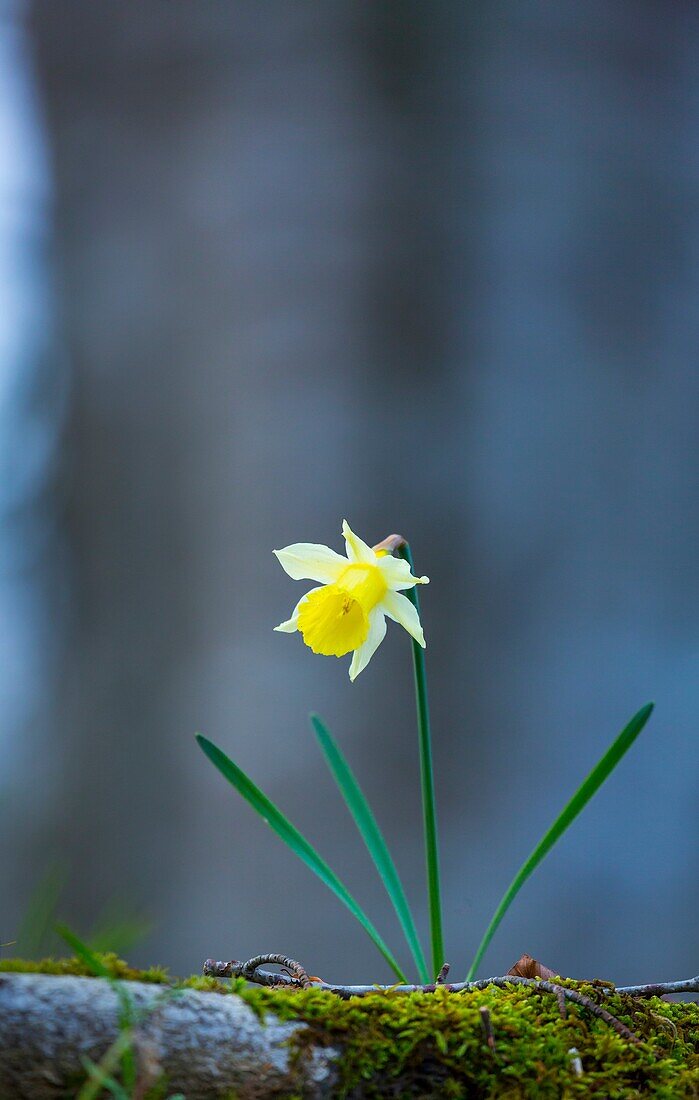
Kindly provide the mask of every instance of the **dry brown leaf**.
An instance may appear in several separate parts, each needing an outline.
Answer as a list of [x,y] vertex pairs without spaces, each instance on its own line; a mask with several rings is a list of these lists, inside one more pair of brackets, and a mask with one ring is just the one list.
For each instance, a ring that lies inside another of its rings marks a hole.
[[550,969],[539,962],[527,954],[523,954],[517,962],[508,970],[507,974],[509,975],[532,979],[538,977],[544,980],[549,980],[558,975],[558,972]]

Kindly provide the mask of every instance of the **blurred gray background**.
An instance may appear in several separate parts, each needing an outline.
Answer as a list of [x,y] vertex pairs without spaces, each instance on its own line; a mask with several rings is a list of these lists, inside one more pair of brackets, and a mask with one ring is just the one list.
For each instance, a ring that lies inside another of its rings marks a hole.
[[84,936],[110,911],[144,915],[154,926],[129,957],[189,973],[204,960],[283,950],[330,980],[385,980],[390,974],[359,926],[222,781],[194,744],[196,729],[222,745],[314,841],[408,962],[392,912],[311,738],[308,710],[324,715],[370,795],[426,930],[410,644],[397,626],[354,686],[343,661],[314,657],[297,638],[272,633],[304,589],[284,576],[270,550],[296,540],[340,545],[343,516],[371,543],[397,529],[411,539],[418,569],[433,579],[422,600],[433,711],[448,960],[463,975],[490,914],[517,866],[628,717],[651,697],[658,708],[640,742],[524,890],[485,958],[482,973],[501,973],[525,950],[565,973],[628,981],[677,978],[697,971],[699,707],[699,371],[699,9],[690,1],[327,2],[4,0],[0,4],[0,816],[1,940],[13,939],[49,875],[65,878],[56,913]]

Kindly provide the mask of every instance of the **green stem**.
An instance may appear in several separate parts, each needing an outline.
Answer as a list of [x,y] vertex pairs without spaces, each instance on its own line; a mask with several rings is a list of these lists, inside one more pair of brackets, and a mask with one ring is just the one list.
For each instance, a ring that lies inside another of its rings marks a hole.
[[[414,639],[412,643],[416,698],[424,833],[429,904],[432,962],[433,976],[437,975],[445,960],[443,942],[438,845],[431,740],[428,698],[424,650]],[[414,565],[409,544],[403,539],[395,549],[396,554],[408,563],[414,575]],[[420,613],[416,586],[405,593]]]

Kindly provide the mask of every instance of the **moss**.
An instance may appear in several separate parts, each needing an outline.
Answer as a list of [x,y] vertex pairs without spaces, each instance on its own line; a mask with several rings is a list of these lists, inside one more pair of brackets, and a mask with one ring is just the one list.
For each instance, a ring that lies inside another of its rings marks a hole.
[[[181,988],[239,993],[260,1017],[271,1011],[283,1019],[304,1021],[308,1026],[294,1037],[294,1058],[301,1061],[314,1044],[333,1046],[341,1050],[339,1097],[389,1097],[502,1098],[506,1100],[588,1097],[610,1100],[649,1096],[670,1100],[699,1097],[699,1004],[671,1003],[657,998],[642,1000],[613,993],[603,999],[606,1008],[633,1029],[642,1041],[638,1046],[626,1041],[605,1023],[575,1004],[567,1004],[567,1019],[561,1019],[556,998],[525,987],[494,988],[472,993],[397,994],[379,993],[344,1001],[323,990],[292,991],[248,987],[240,980],[223,984],[202,976],[175,982],[161,967],[137,972],[114,956],[100,956],[115,977],[165,983]],[[85,966],[76,960],[47,960],[40,963],[0,960],[0,971],[26,971],[59,974],[87,974]],[[488,1007],[495,1037],[494,1054],[484,1040],[479,1008]],[[569,1050],[576,1047],[583,1063],[583,1077],[574,1076]],[[568,980],[568,984],[599,1002],[600,989]]]
[[[66,976],[78,976],[95,977],[92,971],[82,960],[75,958],[47,958],[35,961],[20,959],[0,959],[0,972],[33,973]],[[157,965],[141,971],[132,967],[113,953],[96,953],[96,956],[114,977],[123,980],[130,980],[158,984],[168,984],[172,982],[166,969]]]
[[[646,1095],[668,1099],[699,1096],[699,1005],[658,1000],[641,1001],[615,994],[605,999],[605,1007],[629,1025],[643,1041],[638,1047],[621,1038],[614,1030],[581,1007],[569,1004],[567,1020],[561,1019],[556,998],[524,987],[492,988],[462,995],[439,990],[434,994],[377,994],[344,1002],[323,991],[289,992],[255,990],[255,1000],[284,1018],[298,1018],[308,1023],[308,1030],[301,1035],[301,1052],[304,1044],[323,1043],[342,1047],[340,1096],[411,1096],[539,1098],[594,1096],[616,1100]],[[494,1055],[484,1040],[479,1008],[488,1007],[497,1046]],[[585,1069],[582,1078],[573,1075],[569,1050],[576,1046]],[[593,987],[570,982],[582,992],[597,1000],[600,992]]]

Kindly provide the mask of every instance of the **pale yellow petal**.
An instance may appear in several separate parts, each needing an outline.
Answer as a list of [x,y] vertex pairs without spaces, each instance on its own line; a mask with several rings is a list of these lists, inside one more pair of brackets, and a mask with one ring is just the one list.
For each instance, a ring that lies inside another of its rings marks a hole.
[[388,591],[382,600],[379,606],[391,619],[398,623],[424,648],[426,644],[422,628],[417,611],[409,599],[398,592]]
[[273,552],[288,575],[294,580],[309,579],[324,584],[333,583],[348,563],[347,559],[326,546],[319,544],[296,543]]
[[359,674],[366,666],[386,635],[386,625],[383,612],[380,608],[376,608],[369,614],[369,632],[365,641],[354,653],[349,672],[350,681],[354,681]]
[[388,587],[394,592],[411,588],[418,584],[429,584],[429,578],[425,576],[419,577],[413,576],[407,561],[388,554],[378,559],[378,563]]
[[358,562],[375,564],[377,560],[375,552],[352,531],[346,520],[343,520],[342,528],[342,532],[345,539],[347,556],[351,562]]
[[274,630],[278,632],[286,632],[291,633],[298,630],[298,626],[299,612],[302,605],[312,593],[318,590],[318,588],[313,588],[302,597],[295,607],[289,619],[275,627]]

